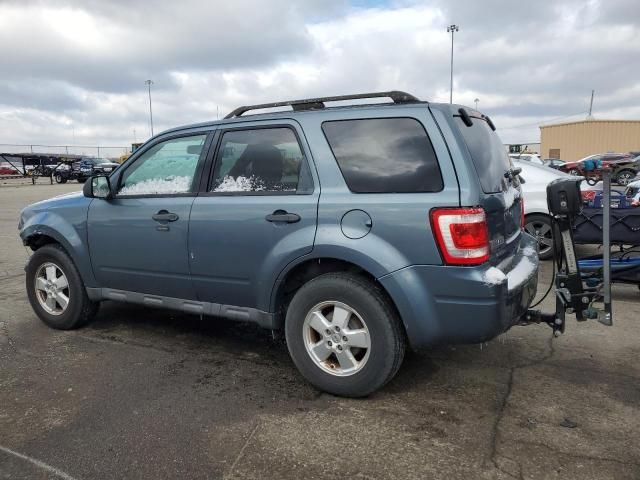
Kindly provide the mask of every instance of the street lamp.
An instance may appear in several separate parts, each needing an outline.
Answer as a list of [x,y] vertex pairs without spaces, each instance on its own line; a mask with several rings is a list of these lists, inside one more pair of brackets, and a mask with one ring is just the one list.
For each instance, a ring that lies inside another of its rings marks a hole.
[[450,105],[452,102],[453,79],[453,49],[454,33],[459,31],[459,27],[455,24],[451,24],[451,25],[447,27],[447,32],[451,32],[451,52],[450,75]]
[[477,98],[476,97],[474,101],[475,103],[475,109],[477,112],[478,108],[478,105],[479,99]]
[[151,136],[153,137],[154,134],[153,129],[153,118],[152,111],[151,90],[151,86],[155,83],[151,80],[146,80],[144,84],[148,86],[149,110],[150,114],[150,124]]

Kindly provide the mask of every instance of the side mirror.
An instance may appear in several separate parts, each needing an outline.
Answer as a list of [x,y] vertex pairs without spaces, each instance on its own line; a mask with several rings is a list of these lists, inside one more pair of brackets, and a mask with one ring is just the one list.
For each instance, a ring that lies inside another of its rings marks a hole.
[[108,199],[112,197],[111,184],[108,176],[102,175],[96,175],[98,176],[93,176],[84,184],[83,191],[84,196],[90,198],[97,198]]

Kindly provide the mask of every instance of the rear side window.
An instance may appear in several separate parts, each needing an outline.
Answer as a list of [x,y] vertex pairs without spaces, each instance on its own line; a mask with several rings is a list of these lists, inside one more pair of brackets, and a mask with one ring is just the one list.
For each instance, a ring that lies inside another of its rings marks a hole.
[[510,160],[503,144],[496,133],[489,126],[485,120],[473,116],[472,125],[468,127],[465,125],[460,117],[456,116],[456,121],[470,153],[484,193],[494,193],[503,191],[503,181],[505,172],[511,168]]
[[323,122],[322,129],[350,190],[357,193],[390,193],[435,192],[443,189],[443,180],[432,144],[424,128],[417,120],[410,118],[386,118],[382,119],[366,119]]

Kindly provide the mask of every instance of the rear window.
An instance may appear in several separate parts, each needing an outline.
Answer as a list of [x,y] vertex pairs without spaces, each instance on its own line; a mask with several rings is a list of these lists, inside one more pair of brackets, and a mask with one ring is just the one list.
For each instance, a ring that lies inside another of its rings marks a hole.
[[383,119],[368,119],[333,121],[323,123],[322,128],[349,189],[357,193],[390,193],[435,192],[443,189],[443,180],[432,144],[424,128],[417,120],[410,118],[385,118]]
[[511,168],[510,160],[503,144],[497,134],[489,126],[485,120],[476,117],[472,117],[473,122],[472,126],[467,127],[459,116],[455,116],[460,131],[464,139],[470,153],[484,193],[494,193],[502,191],[503,187],[503,183],[504,173]]

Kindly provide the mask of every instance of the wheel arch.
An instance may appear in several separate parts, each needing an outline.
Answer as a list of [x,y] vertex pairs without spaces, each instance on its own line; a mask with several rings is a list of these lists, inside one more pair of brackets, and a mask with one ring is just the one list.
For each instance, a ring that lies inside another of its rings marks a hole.
[[367,268],[354,262],[334,257],[319,256],[311,258],[302,258],[297,262],[290,264],[278,277],[274,285],[271,297],[270,311],[274,313],[274,323],[277,328],[283,328],[287,305],[301,286],[313,279],[326,273],[345,272],[363,277],[375,285],[390,303],[398,316],[402,320],[400,313],[391,295],[387,290]]
[[20,235],[25,246],[30,248],[34,252],[45,245],[54,244],[60,245],[71,259],[76,267],[86,287],[92,287],[96,285],[90,261],[88,248],[86,242],[83,242],[73,227],[65,228],[66,234],[48,225],[38,224],[34,224],[24,228]]

